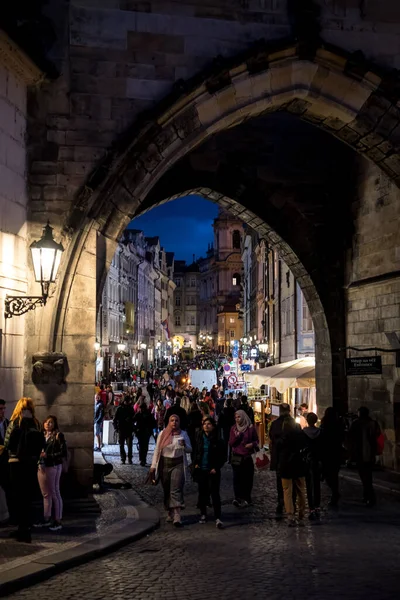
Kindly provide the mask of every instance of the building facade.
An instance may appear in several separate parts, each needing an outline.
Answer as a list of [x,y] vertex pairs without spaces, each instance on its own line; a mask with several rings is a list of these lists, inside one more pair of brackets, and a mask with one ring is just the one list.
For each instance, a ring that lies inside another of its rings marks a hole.
[[169,338],[169,325],[173,320],[172,296],[175,285],[172,280],[174,267],[173,253],[167,253],[160,247],[159,238],[147,238],[142,231],[126,229],[118,245],[105,282],[97,321],[96,360],[96,379],[107,378],[110,371],[118,371],[122,368],[161,365],[172,353],[172,343]]

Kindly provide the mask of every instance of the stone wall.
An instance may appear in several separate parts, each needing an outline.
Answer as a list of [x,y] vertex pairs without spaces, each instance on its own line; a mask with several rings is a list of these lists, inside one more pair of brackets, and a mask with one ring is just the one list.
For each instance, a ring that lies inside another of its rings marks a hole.
[[[351,261],[348,268],[347,313],[347,345],[359,348],[375,347],[389,349],[390,345],[385,334],[394,332],[400,336],[400,232],[399,213],[400,191],[374,166],[366,162],[361,170],[359,180],[358,197],[353,206],[355,230]],[[382,356],[383,374],[366,377],[348,377],[349,409],[355,412],[362,403],[369,407],[384,429],[387,440],[384,459],[387,466],[400,468],[400,462],[396,455],[394,416],[394,393],[396,384],[400,377],[400,370],[395,367],[396,361],[395,353],[376,353]],[[358,356],[374,355],[375,352],[363,352],[349,351],[349,356]]]
[[4,320],[4,295],[25,295],[27,290],[27,276],[26,272],[27,260],[26,248],[28,195],[26,188],[26,152],[25,143],[26,121],[26,83],[4,66],[0,59],[0,238],[0,319],[1,327],[0,368],[0,397],[5,399],[9,404],[8,414],[12,410],[12,406],[23,394],[24,342],[25,317],[17,317]]

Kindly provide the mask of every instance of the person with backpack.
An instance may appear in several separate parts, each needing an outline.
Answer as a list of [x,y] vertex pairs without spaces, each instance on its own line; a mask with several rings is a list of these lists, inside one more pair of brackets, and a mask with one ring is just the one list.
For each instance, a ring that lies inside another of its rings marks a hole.
[[39,458],[44,446],[45,440],[39,422],[36,418],[34,404],[32,398],[23,397],[18,402],[12,414],[5,438],[4,445],[8,453],[8,458],[10,473],[10,490],[14,511],[13,511],[18,528],[13,535],[20,542],[31,543],[32,504],[37,483],[37,467]]
[[[63,468],[63,461],[67,459],[67,449],[64,436],[59,430],[57,418],[53,415],[49,415],[44,422],[43,425],[45,440],[45,444],[40,456],[38,472],[38,481],[43,498],[44,512],[44,516],[43,520],[36,524],[35,527],[48,527],[52,531],[57,531],[62,529],[62,521],[63,503],[60,491],[60,481]],[[52,509],[54,509],[54,520],[52,520]]]
[[310,520],[320,520],[321,488],[322,458],[321,429],[315,426],[319,418],[314,412],[308,412],[306,418],[308,426],[302,429],[306,437],[306,447],[305,451],[307,467],[306,480],[306,484],[308,503],[310,512],[309,516]]

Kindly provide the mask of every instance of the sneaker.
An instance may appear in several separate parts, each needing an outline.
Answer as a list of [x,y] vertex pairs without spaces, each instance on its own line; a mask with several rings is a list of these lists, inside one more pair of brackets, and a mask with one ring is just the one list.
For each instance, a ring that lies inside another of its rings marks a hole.
[[207,519],[206,515],[201,515],[199,522],[201,524],[206,524]]
[[241,502],[240,507],[241,508],[246,508],[250,506],[250,503],[247,501],[245,500]]
[[232,505],[238,508],[242,505],[240,503],[239,500],[235,499],[234,499],[232,503]]
[[124,465],[125,465],[126,461],[127,460],[121,460],[121,464]]
[[216,519],[216,527],[217,529],[221,529],[223,528],[223,524],[221,520],[220,519]]
[[56,521],[55,521],[52,526],[49,527],[50,531],[58,531],[62,529],[62,524],[60,522]]
[[50,527],[52,525],[52,521],[49,519],[44,519],[44,520],[34,524],[33,527],[36,528]]

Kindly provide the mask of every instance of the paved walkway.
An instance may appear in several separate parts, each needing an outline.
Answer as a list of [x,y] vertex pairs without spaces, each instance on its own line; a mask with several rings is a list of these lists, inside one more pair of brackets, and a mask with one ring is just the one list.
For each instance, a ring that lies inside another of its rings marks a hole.
[[[11,597],[15,600],[26,600],[35,594],[43,600],[84,598],[88,600],[125,600],[130,597],[139,600],[209,600],[217,598],[221,600],[283,600],[327,600],[339,598],[343,600],[393,600],[398,597],[398,570],[400,550],[400,505],[398,497],[378,490],[379,503],[376,509],[368,509],[361,504],[361,487],[352,481],[341,480],[343,503],[337,512],[324,511],[320,525],[309,523],[303,528],[288,529],[285,520],[277,522],[274,511],[276,499],[273,473],[265,472],[256,475],[254,493],[254,508],[238,510],[231,506],[232,488],[230,467],[224,467],[222,482],[223,516],[225,529],[217,531],[212,520],[205,525],[199,525],[196,507],[196,486],[189,484],[186,493],[185,528],[177,530],[163,522],[160,528],[150,535],[110,555],[57,576],[29,590],[21,591]],[[160,487],[144,487],[143,482],[147,470],[137,464],[120,466],[116,447],[107,447],[107,456],[121,477],[130,481],[141,497],[161,510],[162,492]],[[328,493],[324,488],[324,504]]]
[[[52,532],[46,528],[32,529],[32,544],[20,543],[8,536],[16,527],[4,527],[0,529],[0,597],[9,591],[39,580],[100,555],[104,554],[107,550],[118,547],[153,529],[158,523],[158,513],[153,509],[149,509],[132,490],[110,489],[105,488],[96,492],[90,500],[66,503],[62,531]],[[122,482],[112,473],[106,480],[106,485],[120,484]],[[38,515],[41,510],[38,505]]]

